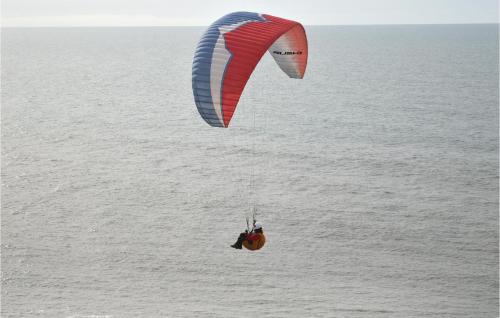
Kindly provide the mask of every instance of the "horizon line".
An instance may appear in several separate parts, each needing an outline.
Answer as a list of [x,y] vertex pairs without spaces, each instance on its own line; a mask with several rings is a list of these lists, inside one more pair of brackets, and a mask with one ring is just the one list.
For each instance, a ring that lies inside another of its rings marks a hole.
[[[128,28],[126,27],[133,28],[144,28],[167,27],[209,27],[210,25],[201,24],[199,25],[76,25],[72,26],[70,25],[66,26],[56,25],[34,26],[28,26],[30,25],[22,26],[0,26],[1,29],[16,28]],[[335,26],[416,26],[423,25],[421,26],[444,25],[500,25],[500,22],[457,22],[455,23],[384,23],[350,24],[303,24],[303,26],[308,27]]]

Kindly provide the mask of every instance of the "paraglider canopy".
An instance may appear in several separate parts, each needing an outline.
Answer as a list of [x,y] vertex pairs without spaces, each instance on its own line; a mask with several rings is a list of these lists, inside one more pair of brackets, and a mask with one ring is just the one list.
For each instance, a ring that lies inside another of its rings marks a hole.
[[307,39],[303,26],[297,22],[265,14],[246,12],[235,12],[222,17],[210,26],[199,41],[194,58],[192,70],[192,84],[195,103],[202,118],[210,125],[216,127],[228,127],[242,92],[251,74],[265,52],[269,51],[281,69],[291,78],[303,78],[306,69],[308,53]]

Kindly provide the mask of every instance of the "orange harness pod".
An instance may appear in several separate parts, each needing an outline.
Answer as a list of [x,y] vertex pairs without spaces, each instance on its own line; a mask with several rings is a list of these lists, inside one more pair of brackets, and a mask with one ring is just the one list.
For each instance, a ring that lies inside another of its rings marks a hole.
[[262,233],[250,233],[247,237],[243,242],[243,246],[247,249],[250,250],[257,250],[261,249],[264,245],[266,241],[265,235]]

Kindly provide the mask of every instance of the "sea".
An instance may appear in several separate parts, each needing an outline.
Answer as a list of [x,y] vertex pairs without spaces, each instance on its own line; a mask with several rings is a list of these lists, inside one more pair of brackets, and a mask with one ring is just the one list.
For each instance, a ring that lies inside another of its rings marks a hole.
[[[191,70],[195,48],[206,27],[3,28],[1,36],[1,317],[117,318],[122,317],[288,317],[499,317],[499,28],[497,24],[468,25],[306,26],[310,55],[304,79],[289,79],[266,53],[247,84],[229,129],[209,127],[198,114],[192,93]],[[268,239],[263,249],[254,252],[229,248],[254,212]]]

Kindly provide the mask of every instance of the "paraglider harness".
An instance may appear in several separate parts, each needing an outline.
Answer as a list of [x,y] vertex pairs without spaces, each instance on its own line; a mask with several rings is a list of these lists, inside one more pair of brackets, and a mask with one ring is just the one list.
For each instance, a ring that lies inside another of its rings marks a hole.
[[248,216],[246,217],[246,221],[247,227],[245,231],[239,235],[237,242],[234,244],[230,246],[237,249],[241,249],[243,241],[247,239],[248,235],[253,232],[254,232],[255,228],[256,220],[256,215],[255,208],[253,213],[252,220],[252,226],[250,229],[250,221]]

